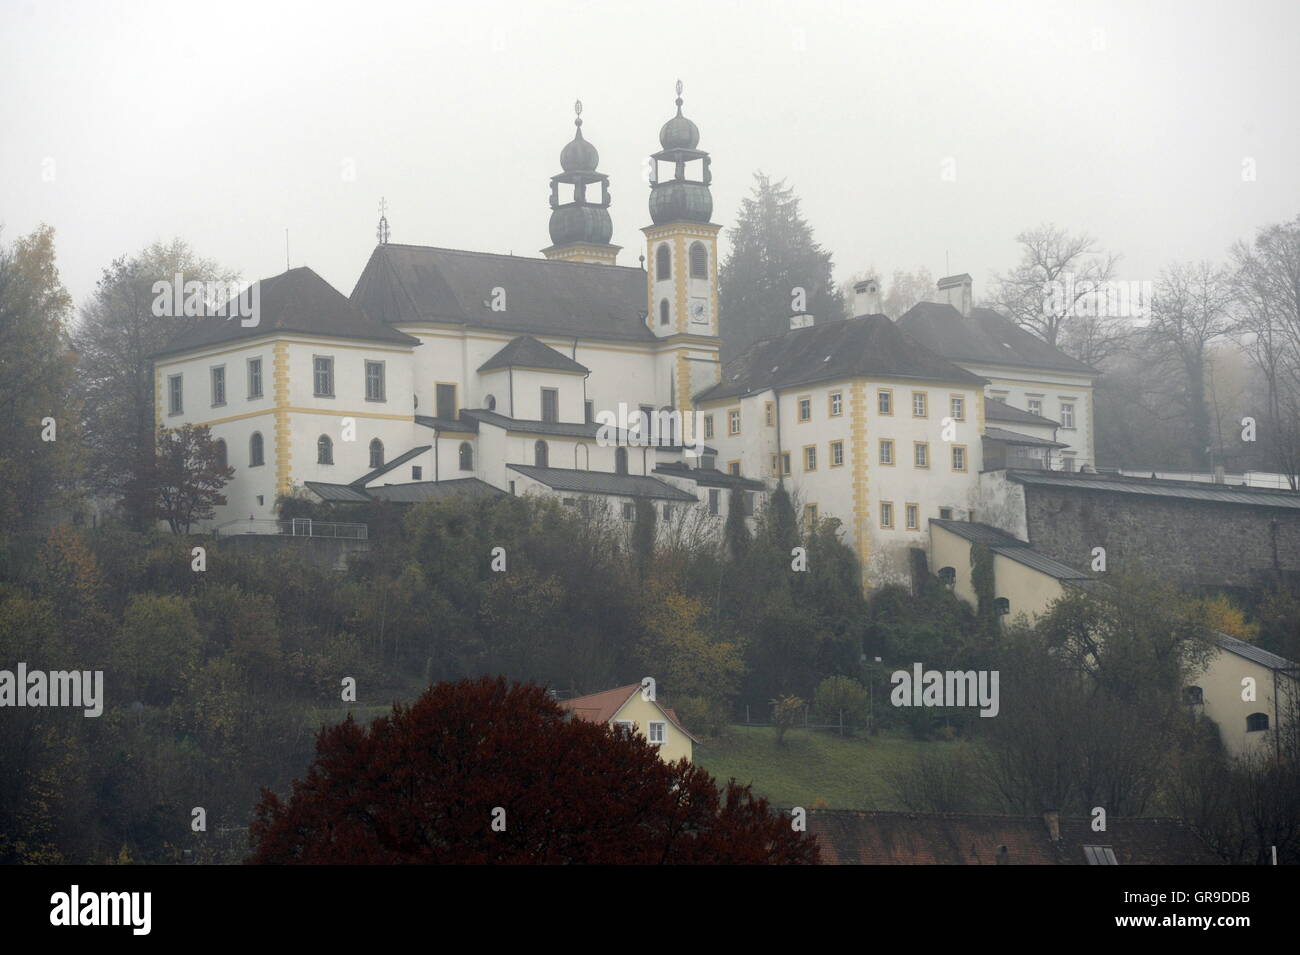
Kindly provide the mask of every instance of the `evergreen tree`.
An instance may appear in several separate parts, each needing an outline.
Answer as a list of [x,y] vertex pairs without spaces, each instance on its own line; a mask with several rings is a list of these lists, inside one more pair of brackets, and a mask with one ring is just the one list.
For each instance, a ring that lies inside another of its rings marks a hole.
[[719,272],[719,314],[723,361],[732,359],[757,340],[787,332],[792,314],[811,313],[818,323],[847,318],[845,305],[832,277],[832,256],[814,240],[812,229],[800,213],[799,200],[783,181],[773,183],[768,176],[758,171],[751,196],[744,199],[730,235],[731,249]]

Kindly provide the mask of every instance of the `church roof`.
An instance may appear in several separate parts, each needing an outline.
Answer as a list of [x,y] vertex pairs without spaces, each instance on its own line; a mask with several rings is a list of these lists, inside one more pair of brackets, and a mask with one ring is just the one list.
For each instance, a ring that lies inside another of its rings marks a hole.
[[969,386],[982,386],[985,380],[961,368],[918,343],[884,315],[872,315],[794,329],[779,336],[758,341],[723,368],[720,382],[695,396],[698,402],[742,396],[776,387],[781,388],[810,385],[822,381],[860,377],[887,377],[949,382]]
[[441,322],[527,334],[554,335],[651,343],[657,339],[645,324],[646,275],[643,269],[389,243],[377,246],[352,292],[351,300],[373,319],[390,325]]
[[1060,351],[991,309],[973,308],[968,318],[951,305],[921,301],[899,319],[898,325],[925,346],[948,359],[1060,371],[1094,376],[1098,371]]
[[529,335],[520,335],[513,339],[478,368],[479,372],[500,368],[516,367],[588,374],[589,369],[541,342]]
[[273,332],[293,332],[337,338],[357,339],[412,346],[420,344],[419,340],[369,318],[356,306],[310,268],[302,266],[256,283],[259,309],[256,326],[244,327],[240,318],[212,317],[176,319],[178,323],[185,323],[154,356],[178,353],[223,343],[261,337]]

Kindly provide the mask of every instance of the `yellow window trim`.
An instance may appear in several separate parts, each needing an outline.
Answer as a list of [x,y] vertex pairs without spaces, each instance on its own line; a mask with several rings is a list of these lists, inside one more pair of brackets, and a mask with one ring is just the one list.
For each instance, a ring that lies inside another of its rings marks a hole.
[[[827,400],[828,416],[833,417],[838,417],[843,416],[844,403],[842,391],[837,390],[828,393]],[[834,399],[837,395],[840,399],[840,412],[834,411]]]
[[[807,472],[817,471],[816,456],[817,444],[803,445],[803,470]],[[812,467],[808,467],[808,451],[813,450],[813,455],[814,463]]]
[[[928,418],[929,403],[928,400],[928,392],[924,391],[911,391],[912,405],[912,417],[920,419]],[[916,414],[916,400],[917,395],[921,397],[924,410],[921,414]]]
[[879,452],[879,445],[878,448],[878,461],[881,466],[895,466],[897,461],[896,446],[894,439],[880,439],[880,445],[888,444],[890,448],[890,459],[885,461]]
[[[727,409],[727,422],[728,428],[727,433],[729,437],[742,434],[741,413],[741,407]],[[734,432],[731,428],[732,416],[735,415],[735,421],[737,426]]]
[[[881,501],[879,509],[879,525],[881,529],[893,529],[895,525],[894,522],[894,506],[892,501]],[[885,517],[885,509],[887,505],[889,512],[889,520],[886,524]]]
[[[914,446],[913,461],[914,468],[923,469],[929,469],[930,465],[931,457],[929,453],[929,442],[913,442]],[[919,447],[926,447],[925,457],[926,463],[923,465],[916,464],[916,449]]]
[[[841,440],[830,442],[829,451],[829,467],[833,468],[842,467],[844,464],[844,452],[843,448],[844,442]],[[834,450],[837,445],[840,449],[840,463],[836,464]]]
[[[905,502],[904,508],[905,518],[904,523],[905,529],[912,530],[919,530],[920,520],[920,510],[918,502]],[[916,519],[915,525],[908,522],[909,514],[914,508]]]
[[[967,410],[969,403],[968,395],[954,393],[950,395],[950,408],[949,406],[950,415],[957,421],[965,421],[967,416]],[[961,416],[951,415],[951,406],[953,398],[962,400],[962,412]]]
[[952,447],[952,453],[950,453],[950,466],[956,451],[960,449],[962,453],[963,466],[960,468],[952,467],[952,471],[966,473],[968,469],[968,450],[966,445],[958,445],[954,444]]
[[[797,397],[796,402],[796,417],[797,423],[809,423],[812,419],[812,395],[806,394]],[[804,400],[808,401],[808,405],[809,413],[807,418],[802,417],[801,413]]]
[[771,427],[775,426],[775,406],[773,402],[767,401],[764,408],[765,414],[765,426]]
[[[877,398],[876,403],[876,409],[877,413],[883,416],[893,416],[894,412],[894,390],[891,388],[878,388],[876,391]],[[889,394],[889,412],[881,412],[879,409],[880,405],[879,396],[882,394]]]

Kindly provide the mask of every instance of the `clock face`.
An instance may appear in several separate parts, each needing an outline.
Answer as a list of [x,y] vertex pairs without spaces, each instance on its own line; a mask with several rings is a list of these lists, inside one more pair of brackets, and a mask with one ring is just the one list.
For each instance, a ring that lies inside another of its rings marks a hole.
[[695,324],[708,324],[708,313],[706,301],[701,298],[691,299],[689,309],[690,321]]

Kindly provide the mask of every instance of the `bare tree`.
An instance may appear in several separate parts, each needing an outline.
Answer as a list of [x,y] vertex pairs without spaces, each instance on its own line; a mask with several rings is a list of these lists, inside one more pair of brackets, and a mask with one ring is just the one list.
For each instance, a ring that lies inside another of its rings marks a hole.
[[1175,263],[1161,273],[1152,307],[1150,319],[1143,332],[1155,356],[1169,374],[1170,396],[1182,409],[1190,422],[1192,439],[1191,457],[1195,468],[1209,467],[1212,452],[1217,450],[1221,461],[1222,449],[1214,449],[1206,383],[1208,347],[1227,334],[1232,325],[1231,308],[1233,297],[1231,274],[1227,269],[1202,260],[1198,263]]
[[1120,316],[1099,313],[1086,304],[1095,300],[1097,289],[1113,280],[1119,255],[1097,251],[1095,238],[1086,233],[1070,233],[1050,223],[1022,232],[1016,237],[1022,248],[1022,260],[1014,270],[997,276],[988,304],[1054,347],[1062,348],[1089,365],[1099,363],[1118,350],[1125,324]]

